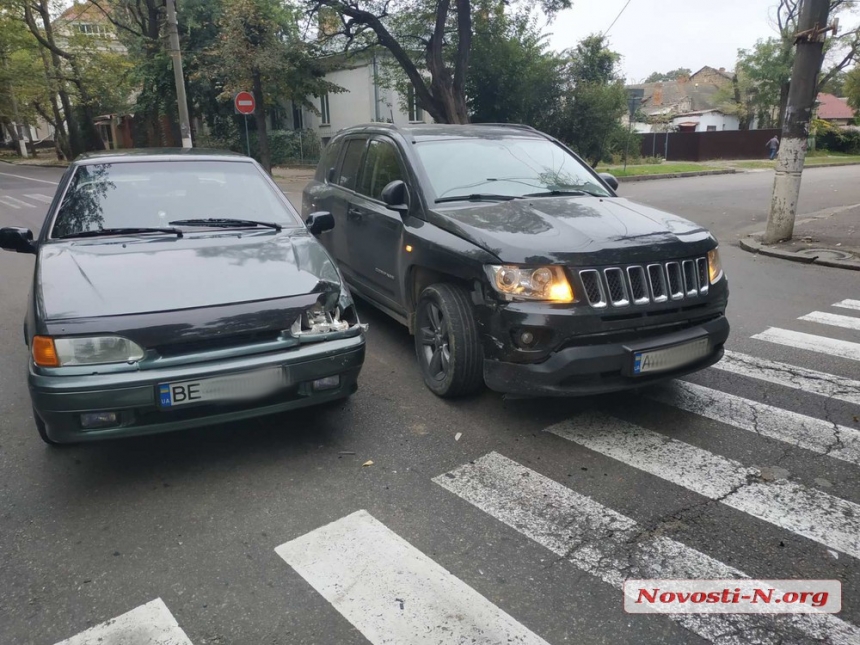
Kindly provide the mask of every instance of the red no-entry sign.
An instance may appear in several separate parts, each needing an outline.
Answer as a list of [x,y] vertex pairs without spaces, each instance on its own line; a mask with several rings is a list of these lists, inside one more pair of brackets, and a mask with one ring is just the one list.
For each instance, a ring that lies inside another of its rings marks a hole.
[[235,109],[239,114],[248,115],[253,114],[255,110],[255,101],[254,96],[249,92],[243,91],[236,94],[234,98],[234,105]]

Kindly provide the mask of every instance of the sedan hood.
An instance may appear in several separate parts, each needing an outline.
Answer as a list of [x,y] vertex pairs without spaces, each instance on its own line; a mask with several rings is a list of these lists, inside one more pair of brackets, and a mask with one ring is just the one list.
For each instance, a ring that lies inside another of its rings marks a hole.
[[496,255],[502,262],[525,264],[565,264],[577,266],[593,266],[652,261],[658,259],[682,258],[705,253],[716,245],[707,229],[680,217],[619,198],[601,198],[585,196],[513,200],[505,202],[472,204],[468,206],[435,210],[433,223]]
[[237,233],[188,233],[182,238],[154,237],[150,236],[88,239],[46,243],[40,249],[37,282],[40,287],[40,303],[46,320],[104,317],[192,309],[282,298],[323,291],[324,285],[339,284],[339,275],[322,246],[305,232],[256,231]]

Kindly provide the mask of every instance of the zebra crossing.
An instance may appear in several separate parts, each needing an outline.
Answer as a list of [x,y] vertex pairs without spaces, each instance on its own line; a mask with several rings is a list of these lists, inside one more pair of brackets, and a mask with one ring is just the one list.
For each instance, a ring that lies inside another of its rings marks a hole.
[[[546,644],[539,625],[525,625],[364,510],[358,511],[273,548],[287,566],[372,644],[397,643]],[[451,495],[448,503],[474,509],[578,570],[621,592],[625,579],[742,579],[777,577],[777,571],[745,572],[639,522],[501,453],[493,451],[432,477],[432,482]],[[860,559],[860,504],[787,478],[764,478],[760,469],[596,409],[545,427],[545,437],[561,442],[552,459],[563,459],[564,447],[574,445],[646,476],[653,477],[739,513],[747,521],[764,523],[819,544],[834,557]],[[679,381],[642,393],[648,399],[720,424],[728,430],[748,433],[854,468],[860,468],[860,427],[849,427],[686,381]],[[669,614],[661,616],[706,641],[723,645],[820,642],[841,645],[860,644],[860,628],[834,614]],[[715,370],[860,407],[860,380],[730,351]],[[191,645],[191,641],[159,598],[57,645],[138,645]],[[773,327],[751,338],[809,353],[834,355],[851,366],[860,361],[860,343],[827,337],[828,329],[838,329],[842,336],[860,330],[860,316],[811,311],[798,320],[821,326],[821,335]],[[832,306],[840,310],[860,312],[860,300],[844,300]],[[618,606],[610,610],[621,613],[622,593],[618,593]],[[628,623],[635,627],[635,617],[627,616]]]
[[0,204],[15,210],[34,209],[39,209],[44,210],[45,206],[51,204],[54,196],[40,193],[30,193],[28,194],[23,194],[18,197],[13,197],[10,195],[0,195]]

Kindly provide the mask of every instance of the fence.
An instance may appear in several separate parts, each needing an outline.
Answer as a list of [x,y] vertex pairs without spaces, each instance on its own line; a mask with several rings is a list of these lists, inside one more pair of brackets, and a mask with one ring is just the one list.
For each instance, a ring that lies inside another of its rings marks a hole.
[[759,159],[767,156],[766,143],[774,136],[781,136],[781,130],[777,129],[759,130],[706,132],[650,133],[642,135],[642,146],[641,151],[643,156],[662,156],[668,161],[705,161],[715,159]]

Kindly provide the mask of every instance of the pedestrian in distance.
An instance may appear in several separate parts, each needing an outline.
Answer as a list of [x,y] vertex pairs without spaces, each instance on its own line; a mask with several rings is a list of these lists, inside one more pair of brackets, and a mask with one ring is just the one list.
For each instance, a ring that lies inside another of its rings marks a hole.
[[777,136],[775,136],[767,142],[766,146],[769,151],[769,156],[770,160],[774,160],[778,152],[780,146],[780,142]]

